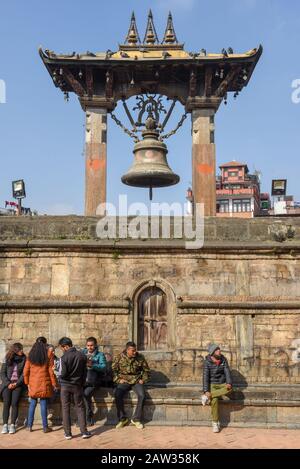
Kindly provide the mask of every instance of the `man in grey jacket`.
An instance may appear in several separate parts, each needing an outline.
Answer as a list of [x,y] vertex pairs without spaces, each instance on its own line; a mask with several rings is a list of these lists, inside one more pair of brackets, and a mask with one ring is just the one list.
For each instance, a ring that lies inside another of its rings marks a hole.
[[212,422],[213,432],[217,433],[220,431],[220,427],[218,405],[218,401],[219,397],[229,394],[232,390],[232,381],[231,374],[227,360],[221,353],[220,347],[216,344],[211,344],[208,348],[208,354],[205,359],[203,370],[203,389],[202,404],[207,405],[211,404]]

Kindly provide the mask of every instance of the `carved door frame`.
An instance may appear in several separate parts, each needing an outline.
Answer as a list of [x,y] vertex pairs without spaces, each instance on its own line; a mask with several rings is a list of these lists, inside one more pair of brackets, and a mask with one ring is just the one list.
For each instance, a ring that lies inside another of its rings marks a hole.
[[135,287],[131,295],[132,307],[130,326],[132,340],[136,343],[138,343],[138,319],[139,297],[142,292],[150,287],[158,287],[166,295],[167,307],[167,350],[161,350],[145,351],[155,353],[171,352],[175,351],[176,345],[176,297],[173,289],[166,281],[159,279],[152,279],[150,280],[146,280]]

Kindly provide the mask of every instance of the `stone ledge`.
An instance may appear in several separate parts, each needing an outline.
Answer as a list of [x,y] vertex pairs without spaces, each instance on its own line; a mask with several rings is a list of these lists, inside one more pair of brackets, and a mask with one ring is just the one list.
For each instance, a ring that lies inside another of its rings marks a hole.
[[[23,298],[22,300],[12,300],[0,301],[0,309],[56,309],[60,308],[69,310],[70,309],[118,309],[125,310],[118,313],[120,314],[128,314],[129,308],[129,303],[127,300],[95,301],[88,301],[72,300],[68,301],[46,300],[35,300]],[[55,311],[51,313],[55,315]],[[82,310],[81,313],[85,313]],[[59,312],[56,314],[60,314]]]
[[[209,242],[235,242],[239,243],[256,242],[275,242],[275,245],[282,245],[291,243],[290,239],[300,242],[300,218],[294,217],[264,217],[248,219],[209,217],[205,217],[204,228],[205,240]],[[0,216],[0,239],[5,240],[54,240],[60,242],[62,241],[77,240],[83,243],[87,240],[96,240],[96,226],[101,217],[71,216],[47,216],[25,217]],[[170,232],[176,246],[177,241],[174,235],[174,228],[182,225],[182,219],[179,217],[170,217]],[[135,217],[128,217],[128,223]],[[160,225],[162,225],[162,219],[160,219]],[[148,219],[148,227],[151,226]],[[136,246],[136,241],[132,240]],[[165,243],[166,239],[161,241]]]
[[[280,299],[267,301],[254,299],[249,301],[245,300],[237,301],[223,300],[217,301],[213,300],[199,301],[194,300],[184,301],[177,301],[176,304],[179,314],[203,314],[208,315],[223,314],[266,314],[266,311],[272,310],[272,314],[283,314],[281,311],[289,310],[289,314],[294,314],[298,315],[300,312],[300,301],[292,301]],[[117,314],[129,314],[130,307],[130,301],[125,299],[106,301],[84,301],[76,299],[71,299],[67,301],[61,300],[57,300],[35,299],[23,297],[22,300],[0,300],[0,309],[29,310],[35,310],[53,309],[50,314],[60,314],[60,312],[54,310],[61,309],[66,309],[66,315],[73,309],[80,309],[82,314],[89,313],[89,309],[102,309],[106,310],[113,309],[121,310]],[[100,314],[106,314],[105,311]]]
[[143,239],[135,240],[131,239],[121,240],[108,240],[104,239],[92,240],[82,240],[66,239],[59,240],[46,238],[42,240],[37,239],[19,240],[0,240],[0,249],[4,251],[24,252],[27,256],[31,256],[35,253],[41,251],[46,252],[50,251],[69,252],[77,251],[94,253],[95,252],[112,253],[120,252],[119,256],[136,250],[137,256],[139,252],[146,253],[151,249],[151,255],[157,251],[161,253],[173,251],[178,253],[182,252],[187,253],[192,253],[196,252],[236,254],[254,254],[258,251],[262,254],[288,253],[294,255],[298,254],[300,250],[300,240],[288,241],[280,243],[269,240],[257,241],[221,240],[217,242],[205,240],[203,247],[189,248],[186,247],[186,240],[166,239]]
[[[250,386],[246,388],[237,388],[234,392],[232,400],[227,398],[220,400],[220,418],[222,425],[236,427],[279,428],[300,428],[300,386],[277,386],[273,387],[267,386]],[[147,396],[144,408],[144,421],[150,425],[195,426],[211,426],[210,407],[201,405],[199,387],[186,387],[174,386],[165,388],[153,387],[147,387]],[[98,423],[103,420],[106,425],[114,425],[117,420],[112,388],[102,388],[96,394],[94,402],[95,419]],[[125,407],[130,417],[136,401],[135,393],[131,392],[125,402]],[[28,403],[26,398],[22,398],[20,409],[19,423],[22,424],[27,412]],[[57,401],[54,405],[54,416],[51,424],[61,424],[60,405]],[[40,422],[39,405],[37,409],[36,421]],[[2,403],[0,404],[1,411]]]

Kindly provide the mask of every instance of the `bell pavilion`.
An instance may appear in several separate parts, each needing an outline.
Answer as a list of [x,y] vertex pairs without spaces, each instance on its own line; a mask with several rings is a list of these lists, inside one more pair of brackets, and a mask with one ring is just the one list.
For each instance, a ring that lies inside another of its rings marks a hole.
[[[235,53],[232,48],[224,49],[218,53],[210,53],[200,48],[194,52],[186,51],[183,44],[178,41],[170,12],[163,39],[159,41],[151,10],[148,16],[146,29],[142,42],[139,33],[133,12],[128,32],[124,42],[114,51],[58,54],[50,50],[38,50],[54,84],[68,97],[69,92],[75,92],[86,115],[85,208],[85,215],[95,215],[98,205],[106,202],[107,142],[107,114],[113,112],[119,100],[125,103],[127,99],[136,95],[158,94],[181,103],[186,114],[191,113],[192,129],[192,184],[194,203],[204,203],[205,215],[215,216],[216,212],[216,186],[215,181],[216,171],[214,134],[215,128],[214,117],[222,101],[226,102],[228,93],[233,92],[235,96],[248,84],[262,52],[262,47],[255,48],[245,53]],[[159,187],[174,184],[180,179],[176,174],[173,178],[165,159],[166,149],[161,145],[158,166],[164,165],[163,174],[157,174],[151,179],[146,173],[149,166],[151,171],[157,155],[150,161],[144,160],[145,166],[134,169],[134,173],[122,179],[126,184],[144,187]],[[158,131],[154,140],[159,141]],[[129,115],[133,128],[135,123]]]

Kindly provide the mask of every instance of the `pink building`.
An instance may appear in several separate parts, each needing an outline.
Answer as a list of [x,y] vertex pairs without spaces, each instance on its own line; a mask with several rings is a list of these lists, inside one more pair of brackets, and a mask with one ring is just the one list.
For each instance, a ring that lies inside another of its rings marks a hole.
[[216,182],[217,216],[222,217],[232,217],[249,218],[257,216],[260,214],[260,185],[258,176],[249,174],[247,164],[234,161],[220,165],[221,175],[217,177]]

